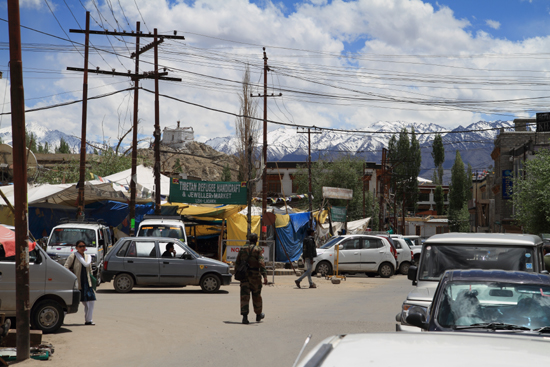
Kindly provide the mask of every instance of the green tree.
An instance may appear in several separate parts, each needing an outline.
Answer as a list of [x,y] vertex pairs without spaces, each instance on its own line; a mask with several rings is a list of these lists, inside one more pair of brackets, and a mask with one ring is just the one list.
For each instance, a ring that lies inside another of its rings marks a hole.
[[433,159],[435,168],[433,178],[434,176],[434,183],[437,185],[435,191],[434,195],[434,199],[436,204],[436,210],[438,215],[443,215],[444,207],[444,197],[442,188],[443,180],[443,164],[445,160],[445,152],[443,144],[441,135],[437,133],[433,141],[432,152],[431,154]]
[[469,227],[469,217],[465,219],[463,211],[465,205],[467,210],[467,191],[466,189],[467,175],[464,168],[464,164],[461,158],[459,151],[456,151],[455,161],[451,170],[451,182],[449,186],[449,224],[451,231],[457,232],[462,230],[463,232],[466,226],[461,222],[465,220]]
[[227,182],[231,181],[231,172],[230,168],[228,164],[227,163],[223,169],[221,177],[221,181]]
[[550,185],[550,151],[546,150],[539,150],[534,159],[526,160],[524,169],[520,173],[519,177],[514,177],[512,180],[513,185],[512,202],[514,206],[514,217],[523,228],[525,232],[536,234],[547,233],[550,226],[550,197],[548,189]]
[[[331,162],[321,159],[313,162],[311,167],[312,175],[313,208],[316,210],[323,204],[322,191],[323,186],[344,188],[353,190],[353,196],[352,200],[342,200],[330,199],[331,206],[344,206],[348,205],[348,220],[351,221],[363,218],[363,184],[362,180],[363,174],[363,162],[355,157],[343,156]],[[307,166],[303,165],[297,171],[295,177],[295,181],[298,187],[298,194],[307,194],[309,185],[308,182],[308,173]],[[365,211],[367,217],[373,217],[374,212],[371,195],[365,195],[366,198]],[[296,203],[301,208],[306,209],[308,206],[308,200],[303,200]]]
[[38,151],[36,137],[33,133],[31,133],[29,134],[26,130],[25,134],[26,136],[26,145],[28,149],[34,153],[37,153]]
[[467,173],[466,174],[464,186],[465,192],[465,200],[471,200],[473,196],[472,187],[472,180],[473,176],[472,169],[471,165],[468,163]]
[[67,154],[71,153],[70,147],[69,146],[67,142],[62,138],[61,137],[59,147],[56,148],[55,152],[58,153],[63,154]]
[[182,165],[180,159],[178,158],[176,158],[175,163],[173,167],[173,172],[178,173],[182,173],[183,171]]

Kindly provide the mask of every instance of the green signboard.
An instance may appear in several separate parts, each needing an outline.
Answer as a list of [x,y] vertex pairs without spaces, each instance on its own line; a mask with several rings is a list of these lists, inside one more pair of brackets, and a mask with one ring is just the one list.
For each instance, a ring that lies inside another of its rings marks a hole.
[[347,212],[347,207],[343,206],[332,206],[331,209],[331,217],[332,221],[337,222],[346,222]]
[[170,185],[170,202],[193,204],[237,204],[246,205],[247,199],[247,193],[246,182],[222,182],[202,181],[186,180],[172,177]]

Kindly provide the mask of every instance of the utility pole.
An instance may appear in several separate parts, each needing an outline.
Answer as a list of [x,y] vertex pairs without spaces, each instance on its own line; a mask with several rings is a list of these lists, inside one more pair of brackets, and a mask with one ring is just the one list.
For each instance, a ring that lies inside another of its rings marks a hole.
[[[309,186],[308,190],[309,210],[310,214],[309,221],[309,228],[313,228],[312,201],[312,185],[311,162],[311,127],[307,127],[308,141],[308,176]],[[323,132],[319,131],[315,131],[312,133],[316,134],[320,134]],[[303,132],[298,131],[297,133],[306,133],[306,131],[301,131]],[[314,125],[313,128],[314,130],[318,130],[317,129]]]
[[22,59],[21,50],[20,13],[18,0],[8,0],[8,13],[11,86],[10,90],[12,118],[12,126],[14,185],[14,203],[16,257],[15,264],[15,282],[16,290],[15,295],[16,317],[16,345],[17,361],[22,361],[28,359],[30,355],[30,345],[29,268],[28,236],[27,189],[27,166],[25,132],[25,117],[24,94]]
[[252,176],[252,161],[253,139],[250,134],[249,138],[247,150],[248,150],[248,170],[247,193],[247,240],[251,233],[251,214],[252,192],[252,185],[254,181],[251,176]]
[[[131,196],[129,209],[130,213],[130,234],[132,237],[135,233],[135,217],[137,166],[137,147],[138,113],[139,79],[155,79],[155,129],[154,133],[155,141],[155,212],[160,211],[160,136],[158,90],[158,80],[182,81],[182,78],[175,78],[165,77],[168,73],[165,71],[159,74],[158,65],[158,45],[166,39],[177,39],[184,40],[185,36],[177,36],[176,30],[173,35],[162,35],[158,40],[157,30],[152,34],[145,34],[140,31],[140,22],[136,22],[136,32],[132,31],[131,33],[114,31],[95,31],[89,30],[89,14],[87,11],[87,26],[86,30],[77,30],[71,29],[70,33],[85,33],[86,41],[86,51],[88,46],[88,36],[92,34],[109,36],[136,37],[136,52],[131,54],[130,58],[136,58],[135,65],[135,72],[132,74],[128,69],[127,73],[116,72],[114,68],[112,71],[105,71],[98,68],[90,70],[87,65],[87,52],[85,59],[85,68],[81,68],[67,67],[67,70],[84,72],[85,96],[83,100],[83,120],[81,150],[81,158],[80,167],[81,167],[79,187],[79,203],[82,203],[82,213],[84,206],[84,190],[85,154],[86,138],[85,134],[86,128],[86,120],[85,116],[87,107],[87,76],[88,72],[99,74],[130,77],[134,84],[134,106],[131,179],[130,184]],[[139,74],[139,55],[155,47],[155,54],[154,71]],[[140,38],[154,38],[153,42],[145,46],[140,49]]]
[[80,160],[78,188],[78,205],[76,218],[79,220],[83,220],[85,215],[84,206],[85,208],[85,171],[87,140],[86,141],[87,123],[87,110],[88,88],[88,71],[89,49],[89,42],[90,14],[87,10],[86,15],[86,26],[85,41],[84,64],[83,91],[82,114],[81,141]]
[[365,176],[366,166],[366,162],[363,163],[362,181],[363,207],[363,218],[367,217],[366,216],[366,211],[365,188]]
[[159,98],[158,59],[158,47],[157,30],[155,27],[154,32],[154,61],[155,83],[155,115],[154,138],[154,152],[155,162],[154,166],[155,184],[155,215],[161,215],[161,194],[160,171],[160,118]]
[[[264,73],[264,91],[263,95],[259,94],[258,93],[257,97],[263,97],[264,101],[263,126],[263,147],[262,154],[264,165],[262,176],[262,230],[264,225],[266,225],[265,220],[265,215],[267,208],[267,177],[266,173],[267,159],[267,97],[276,97],[273,93],[269,96],[267,94],[267,73],[270,69],[267,63],[268,58],[266,54],[265,47],[263,47]],[[262,231],[261,236],[265,239],[266,234]],[[276,96],[282,96],[282,93],[280,93]],[[254,97],[251,93],[251,97]]]

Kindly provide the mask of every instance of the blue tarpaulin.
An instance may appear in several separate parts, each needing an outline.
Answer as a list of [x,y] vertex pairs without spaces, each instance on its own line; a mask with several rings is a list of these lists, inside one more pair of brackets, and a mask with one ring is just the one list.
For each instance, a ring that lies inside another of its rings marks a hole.
[[[96,220],[100,219],[110,226],[117,227],[125,233],[129,233],[129,222],[127,218],[129,214],[129,204],[112,201],[103,201],[86,205],[85,210],[85,218],[89,220]],[[29,207],[29,229],[35,238],[41,238],[49,235],[52,229],[59,224],[61,219],[66,218],[70,218],[74,219],[76,216],[76,209],[58,209],[38,207]],[[144,214],[153,214],[154,208],[152,202],[144,205],[136,205],[136,230]]]
[[283,246],[289,256],[291,261],[295,261],[299,259],[302,254],[303,242],[309,222],[310,214],[308,211],[303,213],[297,213],[289,214],[290,219],[289,223],[286,227],[276,228],[277,235],[276,238],[276,261],[283,262],[288,262],[288,259],[282,247]]

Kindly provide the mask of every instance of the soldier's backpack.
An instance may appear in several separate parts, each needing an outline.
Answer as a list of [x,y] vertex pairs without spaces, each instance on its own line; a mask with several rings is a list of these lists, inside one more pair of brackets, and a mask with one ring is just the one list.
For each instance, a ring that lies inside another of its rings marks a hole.
[[236,267],[234,276],[236,280],[241,281],[247,280],[248,276],[249,265],[248,262],[248,258],[244,261],[243,261]]

